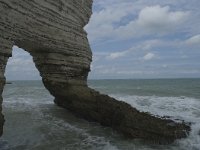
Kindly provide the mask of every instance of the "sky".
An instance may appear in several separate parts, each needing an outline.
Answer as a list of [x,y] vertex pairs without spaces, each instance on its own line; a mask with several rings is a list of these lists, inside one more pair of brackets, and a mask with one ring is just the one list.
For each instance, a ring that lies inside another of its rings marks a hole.
[[[93,9],[93,14],[88,25],[85,26],[85,29],[88,33],[88,37],[93,53],[93,61],[91,65],[91,71],[89,75],[89,79],[117,79],[162,78],[200,78],[200,13],[199,9],[200,5],[200,0],[146,0],[94,0]],[[34,80],[41,79],[38,72],[33,63],[30,55],[25,51],[14,46],[13,49],[13,57],[9,59],[6,71],[6,76],[8,80]]]

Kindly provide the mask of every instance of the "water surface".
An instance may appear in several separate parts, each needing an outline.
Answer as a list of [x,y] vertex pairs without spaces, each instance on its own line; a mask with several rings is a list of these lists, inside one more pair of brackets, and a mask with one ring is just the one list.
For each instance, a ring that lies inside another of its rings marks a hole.
[[109,128],[103,127],[96,123],[90,123],[84,120],[77,118],[66,110],[58,107],[53,102],[53,98],[40,81],[14,81],[13,84],[6,85],[3,95],[4,99],[3,106],[3,111],[6,120],[4,128],[4,132],[3,136],[0,140],[0,149],[3,150],[139,150],[200,150],[200,92],[200,79],[158,79],[156,80],[93,80],[89,81],[89,86],[118,99],[125,101],[142,111],[149,112],[155,115],[165,116],[169,116],[173,119],[183,119],[188,122],[192,122],[192,130],[188,138],[176,141],[176,142],[170,145],[156,145],[144,142],[140,140],[128,140],[116,133]]

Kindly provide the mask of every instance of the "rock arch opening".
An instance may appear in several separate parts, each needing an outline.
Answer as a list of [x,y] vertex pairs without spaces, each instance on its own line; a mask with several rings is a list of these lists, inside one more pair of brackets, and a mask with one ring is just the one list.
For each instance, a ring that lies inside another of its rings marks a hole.
[[[38,132],[34,130],[37,134],[31,132],[38,123],[39,126],[39,122],[37,120],[41,119],[40,114],[41,116],[41,110],[50,104],[53,105],[53,98],[46,89],[43,84],[40,77],[39,72],[35,66],[32,56],[26,51],[16,46],[13,46],[12,51],[12,57],[10,57],[5,68],[5,72],[6,82],[2,96],[4,100],[3,106],[4,119],[6,120],[4,123],[4,133],[2,137],[4,141],[5,140],[9,142],[12,146],[16,144],[15,142],[24,142],[25,138],[31,140],[31,136],[27,136],[27,134],[32,134],[33,136],[37,136]],[[16,137],[22,137],[18,140],[15,140]],[[0,141],[0,150],[2,145],[2,141]],[[32,138],[33,142],[36,139]],[[29,130],[29,132],[26,131]]]
[[7,82],[15,80],[41,80],[41,78],[39,74],[39,72],[35,66],[32,56],[26,51],[22,49],[15,45],[12,49],[12,57],[9,58],[6,68],[5,73],[6,78]]

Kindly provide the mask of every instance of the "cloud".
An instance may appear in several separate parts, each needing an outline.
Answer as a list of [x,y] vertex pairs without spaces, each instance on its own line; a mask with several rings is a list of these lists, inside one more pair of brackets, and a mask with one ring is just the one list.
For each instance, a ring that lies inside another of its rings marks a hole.
[[143,58],[143,60],[148,61],[149,60],[153,60],[151,59],[155,58],[155,54],[154,54],[150,52],[146,54]]
[[89,23],[85,28],[88,32],[90,41],[94,42],[97,38],[99,40],[103,38],[108,38],[113,36],[113,34],[115,31],[116,24],[120,23],[123,19],[125,17],[133,13],[133,7],[134,7],[133,3],[122,2],[112,1],[101,2],[99,1],[95,1],[95,6],[102,7],[100,10],[96,11],[94,11]]
[[[133,56],[133,55],[137,56],[138,54],[143,55],[143,53],[145,53],[150,50],[154,48],[155,47],[161,46],[166,43],[163,43],[165,42],[158,39],[150,39],[152,40],[148,40],[144,41],[134,44],[129,48],[125,50],[116,52],[108,53],[106,58],[108,59],[106,60],[114,60],[124,57]],[[152,54],[154,53],[149,53]]]
[[109,54],[110,55],[106,58],[108,59],[112,59],[110,60],[115,59],[122,57],[127,55],[125,54],[128,54],[129,51],[123,51],[121,52],[116,52]]
[[186,40],[186,44],[191,45],[199,45],[200,47],[200,34],[196,35]]
[[118,32],[119,37],[121,35],[122,38],[133,38],[131,37],[137,38],[142,36],[151,35],[153,34],[158,36],[171,33],[177,30],[180,24],[184,22],[187,18],[189,14],[188,12],[178,11],[170,11],[170,7],[168,6],[162,7],[159,5],[155,5],[157,6],[149,6],[142,9],[139,14],[137,19],[135,20],[130,21],[127,25],[123,26],[121,26],[115,31]]
[[89,34],[89,38],[91,42],[95,42],[107,39],[114,40],[123,40],[133,38],[139,38],[143,36],[154,35],[159,36],[176,32],[181,28],[180,25],[186,21],[189,15],[189,11],[172,11],[168,5],[163,7],[159,5],[149,6],[144,7],[138,11],[134,11],[135,7],[133,6],[134,2],[130,3],[126,2],[121,3],[117,2],[119,3],[113,5],[109,7],[105,6],[102,10],[95,12],[92,17],[89,24],[86,26],[86,30],[87,30]]
[[163,30],[172,26],[179,24],[184,21],[188,14],[187,12],[177,11],[173,11],[175,12],[170,11],[170,7],[168,6],[162,7],[159,5],[155,5],[157,6],[149,6],[142,9],[140,13],[137,21],[138,25],[148,29],[149,30],[153,30],[154,32],[160,29]]

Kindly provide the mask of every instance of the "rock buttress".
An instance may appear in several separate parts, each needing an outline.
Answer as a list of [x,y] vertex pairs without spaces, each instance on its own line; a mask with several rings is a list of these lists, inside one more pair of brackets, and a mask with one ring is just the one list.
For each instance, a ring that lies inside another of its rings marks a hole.
[[[105,126],[109,126],[127,136],[133,138],[153,139],[155,141],[162,141],[171,142],[179,138],[186,137],[186,135],[189,131],[190,127],[181,123],[176,123],[170,120],[159,119],[148,114],[140,112],[126,103],[118,101],[106,95],[103,95],[87,87],[87,77],[90,70],[90,64],[92,60],[92,53],[88,42],[87,35],[83,28],[88,22],[91,15],[92,4],[92,0],[17,0],[0,0],[0,94],[2,95],[2,93],[5,82],[4,72],[7,61],[11,54],[12,47],[14,44],[26,50],[33,56],[33,60],[42,78],[44,85],[55,98],[55,103],[62,107],[66,108],[75,114],[90,121],[96,121]],[[0,133],[2,135],[4,119],[2,114],[0,114]],[[0,101],[2,104],[2,96],[0,96]]]

